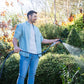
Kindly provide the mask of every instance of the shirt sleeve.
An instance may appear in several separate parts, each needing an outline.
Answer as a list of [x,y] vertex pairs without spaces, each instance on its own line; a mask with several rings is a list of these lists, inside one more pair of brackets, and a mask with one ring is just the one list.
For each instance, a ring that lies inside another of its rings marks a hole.
[[22,25],[20,24],[18,24],[15,31],[14,37],[19,40],[22,34]]
[[38,27],[38,31],[40,36],[41,43],[42,42],[44,38],[43,37]]
[[41,33],[39,34],[41,34],[40,39],[41,37],[41,42],[42,42],[44,38],[43,37]]

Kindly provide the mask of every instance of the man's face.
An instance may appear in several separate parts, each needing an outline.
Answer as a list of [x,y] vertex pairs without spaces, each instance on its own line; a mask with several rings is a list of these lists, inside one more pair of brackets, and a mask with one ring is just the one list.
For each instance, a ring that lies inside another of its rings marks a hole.
[[37,19],[37,14],[33,13],[32,15],[29,15],[29,18],[32,23],[35,23]]

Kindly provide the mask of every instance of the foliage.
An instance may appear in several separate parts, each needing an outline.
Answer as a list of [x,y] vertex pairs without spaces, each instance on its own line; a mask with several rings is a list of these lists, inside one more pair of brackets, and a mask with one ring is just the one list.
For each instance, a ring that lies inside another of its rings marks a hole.
[[74,28],[70,31],[70,32],[67,39],[67,43],[72,45],[76,47],[82,47],[82,42],[78,34]]
[[75,20],[74,25],[75,25],[75,29],[78,31],[80,31],[84,28],[83,17],[83,13],[82,15],[80,14],[79,18]]
[[63,32],[61,33],[61,37],[66,38],[68,37],[69,32],[67,28],[64,28]]
[[45,25],[40,25],[40,27],[39,28],[44,38],[50,39],[57,38],[61,38],[61,34],[63,30],[62,27],[56,26],[58,25],[50,24],[43,24]]
[[[82,63],[81,59],[80,59],[76,57],[64,54],[53,54],[49,53],[40,58],[38,67],[36,75],[35,84],[53,84],[51,83],[56,84],[69,84],[67,83],[72,81],[72,79],[73,75],[77,72],[75,71],[81,70],[81,67],[79,64],[80,62],[83,68],[84,66]],[[7,59],[7,60],[5,64],[4,70],[2,74],[2,78],[0,80],[0,84],[15,84],[18,77],[19,69],[19,59],[20,59],[19,55],[15,54],[11,56]],[[79,79],[80,81],[79,77],[81,77],[81,82],[82,82],[83,81],[83,77],[81,76],[76,76],[75,80],[76,78],[77,80],[75,82],[77,81],[77,83]],[[84,73],[80,73],[78,74],[82,74]],[[83,69],[82,71],[84,71],[84,68]],[[1,65],[0,67],[1,69]],[[79,66],[80,68],[78,68]],[[79,83],[81,84],[83,83],[81,83]]]
[[[6,42],[0,41],[0,58],[2,58],[3,55],[5,57],[11,49],[10,45]],[[3,59],[0,59],[1,60]]]
[[0,42],[0,65],[1,63],[7,55],[13,48],[12,45],[14,44],[10,45],[12,44],[8,42],[4,42],[3,40],[1,41]]
[[56,45],[50,49],[52,53],[63,54],[69,54],[69,53],[66,49],[63,44],[59,44],[57,45]]
[[11,17],[12,23],[12,27],[16,27],[14,26],[21,22],[18,17],[17,15],[12,15]]
[[[70,84],[72,81],[72,84],[83,84],[84,82],[84,56],[82,56],[82,61],[80,58],[78,59],[75,57],[68,55],[67,56],[68,52],[62,44],[57,44],[59,45],[56,45],[50,49],[48,50],[51,52],[56,54],[50,54],[52,53],[50,53],[41,57],[37,71],[35,83],[38,84],[52,84],[50,83],[57,84]],[[63,40],[63,43],[65,39],[66,41],[67,36],[68,36],[67,42],[72,45],[72,44],[75,46],[80,47],[82,46],[84,50],[84,44],[83,46],[81,41],[82,38],[83,44],[84,42],[84,31],[83,14],[80,14],[74,15],[74,18],[69,18],[69,21],[71,22],[62,22],[62,26],[60,26],[58,25],[58,21],[56,21],[56,23],[57,25],[50,24],[54,22],[50,20],[55,17],[53,15],[53,10],[51,10],[51,14],[48,14],[50,13],[46,11],[46,14],[45,13],[42,13],[39,14],[41,19],[39,21],[38,19],[37,25],[45,22],[49,24],[43,24],[39,27],[44,38],[51,39],[59,38]],[[10,15],[10,13],[8,13],[8,11],[3,10],[0,14],[1,21],[0,24],[0,59],[0,63],[4,58],[7,54],[8,54],[11,49],[12,51],[13,46],[12,41],[14,33],[15,28],[16,30],[16,25],[19,23],[24,21],[28,19],[26,17],[25,15],[27,14],[16,14]],[[19,55],[15,54],[16,55],[12,55],[7,61],[5,65],[4,70],[2,77],[2,79],[0,79],[0,84],[15,84],[18,76],[19,66]],[[65,18],[67,14],[63,14],[59,9],[62,8],[62,4],[65,3],[66,5],[66,1],[61,1],[60,7],[61,8],[57,7],[59,6],[58,3],[60,3],[60,1],[56,1],[56,5],[58,10],[56,19],[59,20],[57,19],[61,18],[60,22],[64,20],[62,19]],[[12,2],[10,3],[6,1],[5,3],[7,7],[10,6],[14,6],[14,3]],[[42,45],[44,51],[44,49],[49,46],[47,45]],[[51,9],[53,9],[54,6],[52,5]],[[79,33],[80,37],[78,36],[77,32]],[[22,4],[17,0],[21,5],[22,7]],[[75,1],[73,2],[77,3],[79,2]],[[73,7],[71,7],[69,8],[73,9]],[[65,9],[63,9],[63,13],[65,10]],[[74,27],[76,30],[76,31],[73,29]],[[10,29],[11,33],[7,31],[9,31]],[[71,31],[70,34],[69,33],[69,31]],[[69,3],[67,4],[72,4],[70,3]],[[83,61],[83,63],[80,62]],[[72,5],[74,6],[73,3]],[[66,6],[64,7],[66,8]],[[60,11],[60,15],[59,13]],[[43,15],[45,14],[45,16]],[[46,18],[44,17],[46,16]],[[55,53],[59,53],[57,54]],[[0,67],[1,69],[1,65]],[[77,72],[77,76],[76,74]],[[76,8],[76,5],[75,6]],[[75,8],[74,9],[75,11]],[[49,22],[51,23],[48,23]],[[69,37],[68,35],[69,34]],[[81,36],[81,39],[80,38]],[[80,67],[82,68],[79,68]]]
[[69,31],[74,28],[75,28],[77,32],[79,32],[83,30],[84,28],[83,17],[83,13],[82,15],[81,13],[77,15],[72,22],[68,22],[65,24],[65,28],[66,26],[69,30]]
[[[15,84],[18,76],[19,70],[19,55],[15,54],[15,56],[13,55],[8,58],[5,64],[4,71],[3,70],[2,76],[0,80],[0,84]],[[1,65],[0,67],[1,69]]]
[[[84,44],[84,29],[78,33],[83,43]],[[83,46],[84,49],[84,45]]]
[[[39,28],[44,38],[47,38],[47,39],[55,39],[55,38],[63,39],[63,42],[65,38],[67,37],[69,32],[67,29],[63,29],[63,28],[52,24],[45,24],[45,25],[41,25]],[[67,53],[68,54],[68,51],[65,49],[65,47],[63,46],[63,44],[59,44],[59,45],[57,45],[49,49],[48,51],[53,52],[53,53],[59,53],[59,54]],[[48,47],[49,45],[45,45],[45,44],[42,45],[42,51],[45,50],[47,46]],[[64,39],[63,38],[64,38]]]
[[[77,71],[77,70],[81,69],[77,67],[79,67],[77,60],[75,60],[73,56],[68,55],[64,54],[65,55],[61,54],[60,55],[56,54],[52,54],[48,53],[48,54],[44,56],[40,59],[37,71],[35,84],[53,84],[51,83],[56,84],[70,84],[72,82],[73,76]],[[77,80],[74,82],[78,82],[80,79],[79,75],[77,76],[76,77]]]

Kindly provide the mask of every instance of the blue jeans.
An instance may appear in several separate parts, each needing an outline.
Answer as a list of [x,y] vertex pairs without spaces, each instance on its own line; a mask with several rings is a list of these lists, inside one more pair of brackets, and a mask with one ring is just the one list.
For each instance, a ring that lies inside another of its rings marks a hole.
[[[20,62],[19,71],[19,75],[17,80],[17,84],[24,84],[24,81],[28,70],[28,78],[27,84],[34,84],[34,82],[36,71],[38,64],[39,59],[38,55],[30,54],[29,53],[29,57],[25,57],[21,55],[20,56]],[[28,69],[28,67],[29,68],[29,72]]]

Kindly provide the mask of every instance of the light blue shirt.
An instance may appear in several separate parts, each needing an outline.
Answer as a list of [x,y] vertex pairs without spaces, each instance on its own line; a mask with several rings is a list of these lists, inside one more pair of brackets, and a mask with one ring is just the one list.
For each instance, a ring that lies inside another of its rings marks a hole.
[[[28,23],[28,21],[25,22],[17,25],[15,32],[14,37],[19,40],[19,47],[23,50],[29,52],[30,40],[30,27],[31,29],[30,25],[32,24]],[[32,27],[34,28],[35,35],[35,39],[37,51],[37,55],[39,53],[41,53],[41,44],[43,40],[43,37],[39,30],[36,26]],[[19,53],[24,56],[27,57],[29,57],[29,54],[24,52],[22,52],[20,51]],[[40,54],[39,57],[41,56]]]

